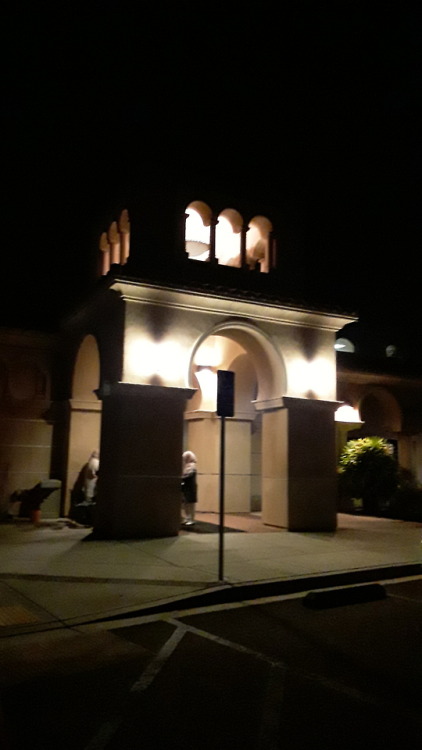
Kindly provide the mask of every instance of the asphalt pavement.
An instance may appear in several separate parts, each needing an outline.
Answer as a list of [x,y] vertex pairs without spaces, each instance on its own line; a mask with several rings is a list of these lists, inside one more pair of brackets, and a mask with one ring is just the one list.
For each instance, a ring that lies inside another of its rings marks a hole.
[[57,522],[34,528],[27,524],[0,525],[0,692],[4,718],[3,743],[5,750],[52,748],[79,750],[138,748],[244,748],[338,748],[369,746],[412,749],[420,737],[422,618],[421,524],[350,517],[340,519],[336,534],[257,534],[227,533],[225,540],[225,578],[218,580],[218,534],[185,534],[172,539],[123,542],[94,542],[88,529],[72,529]]

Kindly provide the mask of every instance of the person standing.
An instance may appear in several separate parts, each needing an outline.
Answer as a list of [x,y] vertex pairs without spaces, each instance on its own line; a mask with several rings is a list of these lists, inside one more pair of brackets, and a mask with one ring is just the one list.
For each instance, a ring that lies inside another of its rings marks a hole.
[[182,478],[181,485],[183,497],[182,504],[182,509],[184,516],[182,519],[182,525],[186,526],[190,526],[194,525],[195,511],[195,505],[197,501],[197,459],[195,455],[192,451],[185,451],[182,455]]
[[93,451],[90,456],[85,468],[84,477],[84,489],[85,501],[90,504],[95,501],[97,480],[98,480],[99,460],[99,455],[98,451]]
[[96,501],[97,486],[99,466],[99,451],[93,451],[90,456],[88,461],[84,468],[83,481],[83,487],[84,499],[80,506],[79,505],[81,511],[83,507],[83,518],[81,519],[84,525],[89,527],[93,526],[93,518]]

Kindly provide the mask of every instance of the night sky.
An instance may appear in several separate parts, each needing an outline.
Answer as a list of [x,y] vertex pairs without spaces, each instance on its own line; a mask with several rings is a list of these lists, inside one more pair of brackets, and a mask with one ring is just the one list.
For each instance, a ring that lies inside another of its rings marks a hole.
[[[363,324],[396,324],[409,335],[416,336],[418,327],[410,323],[415,313],[420,318],[421,202],[421,13],[417,2],[294,2],[285,3],[173,3],[137,4],[90,2],[80,7],[73,3],[13,3],[3,11],[3,36],[5,51],[3,109],[3,275],[0,324],[51,328],[88,288],[95,259],[95,245],[103,216],[127,193],[159,180],[164,194],[177,185],[203,184],[205,174],[211,186],[222,190],[236,209],[236,196],[256,196],[257,206],[268,206],[279,237],[280,250],[298,257],[297,294],[360,313]],[[14,303],[16,276],[23,292]]]

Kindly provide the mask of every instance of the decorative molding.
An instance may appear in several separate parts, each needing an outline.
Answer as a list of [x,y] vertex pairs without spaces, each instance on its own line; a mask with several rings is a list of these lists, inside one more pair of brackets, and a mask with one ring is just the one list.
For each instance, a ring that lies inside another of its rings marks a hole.
[[82,400],[74,399],[70,399],[69,402],[72,411],[98,412],[102,411],[101,410],[101,403],[98,401]]
[[277,398],[261,400],[259,401],[252,401],[255,407],[255,410],[259,412],[280,409],[284,408],[284,402],[282,397],[277,397]]

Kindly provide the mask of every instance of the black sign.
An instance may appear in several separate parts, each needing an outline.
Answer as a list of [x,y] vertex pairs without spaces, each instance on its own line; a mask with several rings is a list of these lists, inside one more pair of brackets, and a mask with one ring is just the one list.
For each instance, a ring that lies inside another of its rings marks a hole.
[[223,417],[234,417],[234,372],[230,371],[218,370],[217,373],[217,415]]

